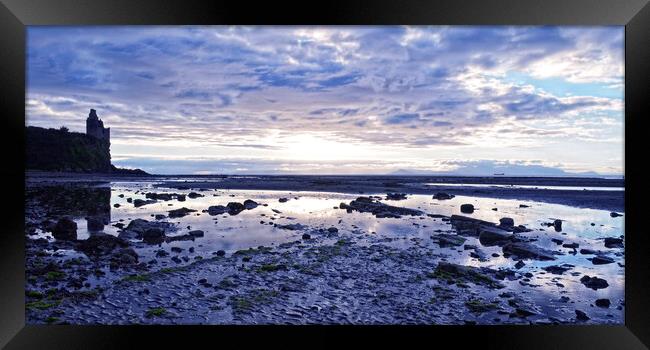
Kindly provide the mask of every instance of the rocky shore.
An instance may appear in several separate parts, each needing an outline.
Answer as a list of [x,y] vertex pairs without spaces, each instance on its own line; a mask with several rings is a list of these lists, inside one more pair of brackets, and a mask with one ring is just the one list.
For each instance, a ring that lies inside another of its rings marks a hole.
[[[29,181],[26,191],[26,308],[28,324],[471,324],[512,324],[623,323],[624,304],[621,282],[624,263],[624,232],[593,238],[567,234],[559,218],[535,227],[520,224],[506,215],[495,221],[480,219],[461,212],[461,205],[451,204],[452,215],[440,214],[438,206],[453,200],[461,192],[429,194],[429,206],[406,207],[414,193],[409,191],[382,191],[382,196],[350,195],[326,211],[326,221],[312,211],[296,218],[285,214],[306,200],[297,195],[265,194],[250,199],[224,191],[224,183],[157,182],[116,188],[99,182]],[[209,243],[235,226],[222,226],[233,220],[244,223],[232,237],[247,235],[256,225],[283,235],[270,245],[257,245],[242,249],[223,249]],[[387,222],[389,226],[361,225],[352,219],[379,224]],[[602,215],[614,223],[623,217]],[[395,227],[395,233],[383,228]]]

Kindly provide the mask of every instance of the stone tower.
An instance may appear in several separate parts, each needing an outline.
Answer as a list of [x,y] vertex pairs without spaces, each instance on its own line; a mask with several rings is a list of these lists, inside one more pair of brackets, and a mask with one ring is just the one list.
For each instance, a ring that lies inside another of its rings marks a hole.
[[103,121],[99,119],[96,113],[95,109],[90,109],[89,115],[86,121],[86,134],[104,140],[110,145],[110,128],[104,128]]

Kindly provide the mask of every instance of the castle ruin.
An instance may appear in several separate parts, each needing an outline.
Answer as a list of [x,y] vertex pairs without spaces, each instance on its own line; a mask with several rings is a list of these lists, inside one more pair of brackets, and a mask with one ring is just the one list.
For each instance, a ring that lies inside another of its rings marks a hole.
[[86,121],[86,134],[95,137],[99,139],[104,140],[110,145],[110,128],[105,128],[102,120],[98,118],[97,114],[95,109],[90,109],[89,115]]

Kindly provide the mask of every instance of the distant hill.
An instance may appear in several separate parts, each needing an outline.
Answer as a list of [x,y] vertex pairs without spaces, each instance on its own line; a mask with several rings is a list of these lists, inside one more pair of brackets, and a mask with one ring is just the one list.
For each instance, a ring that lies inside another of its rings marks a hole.
[[96,173],[107,173],[137,175],[146,175],[147,173],[138,169],[122,169],[114,167],[111,163],[110,144],[105,140],[81,133],[71,132],[66,129],[50,129],[31,126],[25,128],[26,136],[26,170],[33,170],[67,172]]

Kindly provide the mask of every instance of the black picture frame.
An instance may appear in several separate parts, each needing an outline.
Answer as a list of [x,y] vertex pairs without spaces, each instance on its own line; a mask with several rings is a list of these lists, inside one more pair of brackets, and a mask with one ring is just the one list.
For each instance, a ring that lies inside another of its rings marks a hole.
[[[368,344],[403,343],[417,339],[425,346],[451,344],[455,347],[470,345],[482,348],[543,349],[551,348],[590,349],[643,349],[650,345],[650,265],[647,259],[649,235],[644,228],[644,179],[645,120],[650,114],[648,101],[650,94],[650,6],[646,0],[519,0],[369,1],[346,1],[285,3],[242,1],[154,1],[2,0],[0,7],[0,69],[3,136],[0,140],[4,157],[0,172],[5,187],[1,240],[0,345],[10,349],[37,348],[49,349],[126,348],[177,344],[189,347],[191,343],[200,342],[218,347],[227,346],[225,339],[243,344],[312,346],[345,344],[339,336],[352,336]],[[307,326],[300,327],[160,326],[25,326],[24,302],[24,167],[25,83],[25,28],[29,25],[103,25],[108,24],[378,24],[557,25],[625,25],[625,163],[626,209],[625,326],[457,326],[379,327]]]

